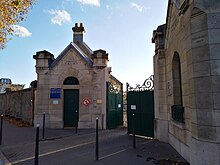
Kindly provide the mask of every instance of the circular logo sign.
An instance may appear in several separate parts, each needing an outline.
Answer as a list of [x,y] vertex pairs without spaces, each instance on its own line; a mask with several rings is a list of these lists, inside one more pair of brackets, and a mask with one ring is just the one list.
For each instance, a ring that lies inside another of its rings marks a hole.
[[82,103],[84,106],[88,106],[90,104],[90,100],[88,98],[84,98],[82,101]]

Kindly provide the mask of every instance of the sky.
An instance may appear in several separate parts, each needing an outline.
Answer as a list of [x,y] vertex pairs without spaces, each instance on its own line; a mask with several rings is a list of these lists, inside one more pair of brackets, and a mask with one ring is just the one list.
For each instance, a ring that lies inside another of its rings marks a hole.
[[13,84],[25,84],[26,89],[32,81],[37,79],[37,75],[35,71],[35,61],[33,58],[37,51],[46,50],[53,54],[56,58],[66,47],[73,39],[72,27],[77,23],[82,22],[85,28],[84,41],[93,50],[104,49],[109,55],[109,67],[112,67],[112,74],[126,86],[127,81],[132,87],[136,84],[143,84],[144,80],[153,75],[153,65],[154,45],[151,41],[153,31],[160,25],[165,23],[166,19],[168,1],[164,0],[37,0],[28,14],[26,20],[16,25],[12,25],[16,35],[6,44],[6,48],[0,51],[0,78],[10,78]]

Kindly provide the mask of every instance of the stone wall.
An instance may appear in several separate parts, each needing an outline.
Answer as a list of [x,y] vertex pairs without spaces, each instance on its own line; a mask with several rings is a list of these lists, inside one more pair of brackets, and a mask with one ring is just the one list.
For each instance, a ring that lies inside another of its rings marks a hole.
[[17,119],[21,119],[24,121],[30,123],[28,124],[32,124],[33,120],[33,114],[34,108],[33,110],[34,94],[34,90],[33,88],[30,88],[26,89],[18,91],[8,92],[0,95],[0,113],[13,118]]
[[[220,164],[220,117],[219,113],[220,83],[220,59],[219,55],[220,45],[220,41],[219,37],[220,33],[220,4],[219,0],[182,0],[183,3],[180,9],[169,0],[166,27],[160,26],[154,31],[153,40],[155,44],[154,69],[155,83],[155,137],[162,141],[169,142],[190,164],[199,165]],[[173,112],[178,112],[178,115],[182,117],[181,121],[173,116]],[[178,108],[174,109],[174,106],[182,108],[181,115]],[[161,47],[158,43],[165,42]]]

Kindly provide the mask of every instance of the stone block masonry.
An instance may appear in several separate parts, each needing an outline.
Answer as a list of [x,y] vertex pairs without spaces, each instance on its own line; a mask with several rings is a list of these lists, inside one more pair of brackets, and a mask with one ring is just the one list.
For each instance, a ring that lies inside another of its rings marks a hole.
[[22,120],[30,124],[31,126],[33,123],[34,101],[34,95],[35,89],[33,88],[28,88],[26,89],[17,91],[9,92],[5,93],[0,95],[0,113],[5,115],[6,116],[14,118],[18,120]]

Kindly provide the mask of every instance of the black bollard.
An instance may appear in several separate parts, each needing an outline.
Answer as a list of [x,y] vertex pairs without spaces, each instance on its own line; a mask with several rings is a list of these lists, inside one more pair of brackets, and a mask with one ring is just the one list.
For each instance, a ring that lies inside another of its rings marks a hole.
[[39,124],[37,124],[36,127],[36,137],[35,150],[35,158],[34,165],[38,165],[39,153]]
[[135,114],[133,112],[133,148],[135,149],[136,148],[136,144],[135,133]]
[[96,157],[97,162],[99,159],[99,149],[98,136],[98,117],[96,117],[96,155],[95,153]]
[[75,113],[76,113],[75,126],[75,132],[77,135],[78,129],[78,113],[76,109]]
[[1,120],[0,133],[0,145],[2,145],[2,138],[3,134],[2,136],[3,132],[3,113],[1,116]]
[[44,141],[45,137],[45,112],[43,112],[43,123],[42,134],[42,138]]

